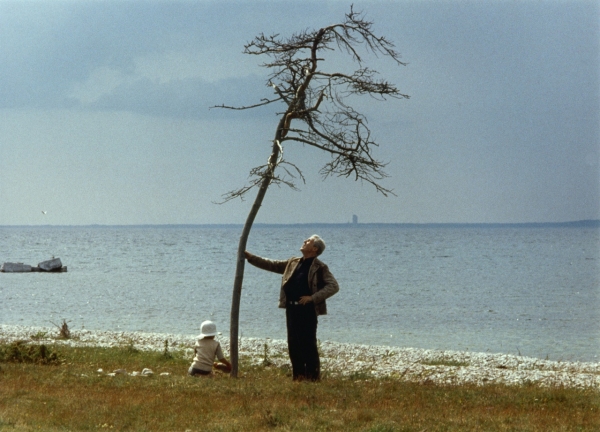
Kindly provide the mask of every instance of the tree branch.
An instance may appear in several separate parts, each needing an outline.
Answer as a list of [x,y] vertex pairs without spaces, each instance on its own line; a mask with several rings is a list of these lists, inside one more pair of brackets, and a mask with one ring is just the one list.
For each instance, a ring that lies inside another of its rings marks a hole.
[[[332,159],[320,169],[325,178],[330,175],[351,176],[374,185],[377,191],[386,195],[392,192],[378,183],[388,176],[384,171],[386,165],[373,157],[373,149],[378,146],[373,140],[365,117],[348,104],[348,95],[369,95],[379,100],[388,98],[409,99],[408,95],[401,92],[395,85],[379,77],[377,71],[363,65],[366,60],[362,52],[389,58],[399,65],[404,65],[393,43],[373,31],[373,23],[352,8],[342,22],[314,30],[306,30],[285,38],[277,34],[270,35],[260,34],[244,46],[244,53],[269,57],[269,60],[261,65],[272,70],[267,83],[278,97],[271,99],[264,99],[258,104],[236,107],[222,105],[217,108],[244,110],[267,105],[276,102],[283,102],[286,108],[281,113],[276,135],[277,143],[294,142],[305,144],[330,154]],[[348,72],[340,71],[327,72],[319,68],[326,52],[336,50],[345,52],[360,65],[356,70]],[[269,174],[265,167],[258,167],[251,171],[252,184],[236,191],[236,196],[241,196],[260,183],[258,179],[270,175],[269,181],[275,181],[276,176]],[[297,126],[291,126],[295,120],[299,122]],[[282,185],[287,183],[283,180],[277,179]]]
[[282,99],[281,97],[278,98],[270,100],[266,99],[262,99],[262,102],[257,104],[246,106],[237,107],[235,106],[228,106],[223,104],[210,107],[209,109],[216,108],[235,110],[245,110],[259,107],[267,105],[278,101]]

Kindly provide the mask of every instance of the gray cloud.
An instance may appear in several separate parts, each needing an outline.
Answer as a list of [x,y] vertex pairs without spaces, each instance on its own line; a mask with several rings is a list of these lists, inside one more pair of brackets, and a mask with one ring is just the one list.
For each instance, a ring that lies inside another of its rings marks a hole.
[[[365,97],[357,108],[369,115],[370,124],[380,144],[376,157],[390,161],[386,183],[399,197],[382,200],[356,184],[331,179],[321,185],[312,172],[305,190],[315,201],[328,203],[331,196],[339,197],[334,206],[324,209],[321,220],[339,220],[338,214],[363,209],[362,221],[453,222],[502,222],[566,220],[600,217],[600,54],[599,5],[594,1],[551,2],[367,1],[354,5],[375,22],[375,30],[395,41],[408,66],[400,68],[378,61],[375,68],[411,96],[411,100],[376,103]],[[4,122],[1,146],[25,148],[30,155],[43,145],[75,156],[68,166],[75,167],[85,158],[117,153],[133,141],[167,147],[177,141],[187,152],[201,136],[202,153],[195,156],[205,164],[200,178],[191,166],[167,165],[182,177],[196,179],[197,194],[210,202],[230,187],[219,184],[226,178],[235,188],[252,166],[264,162],[272,129],[270,119],[277,107],[251,111],[208,110],[213,104],[248,105],[272,94],[265,84],[268,71],[259,68],[260,58],[240,54],[244,44],[260,32],[285,34],[338,21],[349,8],[344,2],[291,2],[141,1],[51,2],[0,2],[0,108],[11,121]],[[21,199],[1,184],[25,184],[32,180],[31,161],[17,155],[0,162],[0,183],[4,211],[0,222],[19,213]],[[125,160],[117,171],[132,176],[118,184],[136,184],[137,205],[159,206],[154,190],[142,190],[146,182],[132,160]],[[272,196],[283,206],[274,205],[261,216],[276,222],[300,213],[299,196],[275,189]],[[203,215],[194,220],[195,208],[176,196],[191,197],[189,184],[184,190],[174,178],[164,192],[174,207],[187,208],[187,222],[204,222]],[[287,146],[286,157],[310,172],[315,162],[327,159],[309,150]],[[49,184],[64,184],[64,175],[86,176],[57,161],[45,171]],[[116,180],[99,175],[86,183],[91,196],[104,197]],[[204,206],[210,221],[233,220],[227,208]],[[208,142],[225,145],[236,175],[225,175],[220,148],[210,147]],[[124,187],[118,187],[118,202],[128,202]],[[141,148],[134,159],[149,158]],[[165,136],[162,130],[178,125]],[[183,123],[188,128],[185,135],[179,129]],[[104,165],[110,173],[110,157]]]
[[[203,115],[208,106],[224,102],[235,103],[244,101],[242,95],[258,96],[258,80],[250,76],[245,68],[239,68],[239,80],[233,80],[231,76],[222,82],[216,77],[196,76],[156,83],[143,76],[135,76],[136,60],[148,56],[166,56],[173,50],[191,55],[199,49],[208,49],[223,54],[222,58],[208,57],[204,60],[217,63],[227,60],[219,45],[226,45],[232,36],[226,17],[231,8],[216,3],[124,2],[90,2],[83,6],[79,2],[0,3],[0,38],[6,42],[0,46],[3,61],[0,65],[0,108],[78,108],[127,109],[136,112],[170,116]],[[72,94],[73,88],[89,79],[97,70],[103,68],[117,71],[130,79],[93,103],[79,105]],[[228,50],[227,56],[235,57],[242,50],[243,40],[237,39],[236,51]]]

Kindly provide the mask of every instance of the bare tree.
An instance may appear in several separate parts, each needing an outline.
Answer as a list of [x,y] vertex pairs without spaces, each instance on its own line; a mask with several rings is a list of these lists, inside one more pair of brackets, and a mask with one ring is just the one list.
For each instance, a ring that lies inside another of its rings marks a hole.
[[[253,105],[238,107],[221,105],[217,108],[244,110],[276,103],[282,104],[284,111],[280,112],[270,157],[265,165],[253,168],[250,173],[250,183],[224,195],[224,201],[242,197],[257,186],[258,192],[244,226],[239,243],[232,301],[230,337],[232,376],[238,377],[238,345],[239,311],[245,261],[244,253],[251,228],[270,184],[283,184],[295,188],[294,179],[298,176],[304,181],[302,173],[296,166],[284,159],[284,142],[300,143],[322,150],[330,155],[330,159],[321,169],[320,173],[325,178],[331,175],[349,177],[369,183],[385,196],[393,192],[379,182],[388,175],[383,171],[386,164],[374,158],[372,152],[377,143],[372,138],[365,116],[352,107],[350,99],[356,95],[368,95],[381,100],[391,98],[409,98],[392,84],[378,78],[378,73],[366,66],[361,53],[369,53],[388,57],[398,65],[403,65],[393,43],[372,33],[372,23],[351,8],[343,22],[311,31],[303,31],[285,39],[277,35],[268,36],[261,34],[245,46],[244,54],[268,56],[269,60],[262,65],[270,70],[268,85],[274,89],[274,96]],[[324,67],[325,55],[340,51],[353,59],[357,69],[351,72],[327,71]],[[282,175],[276,174],[276,168],[281,168]]]

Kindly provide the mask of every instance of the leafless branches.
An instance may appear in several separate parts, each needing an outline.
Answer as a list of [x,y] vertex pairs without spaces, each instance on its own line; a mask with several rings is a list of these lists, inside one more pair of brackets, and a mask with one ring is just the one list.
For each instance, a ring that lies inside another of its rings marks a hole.
[[[373,149],[378,145],[372,138],[366,117],[354,109],[349,103],[352,95],[368,95],[380,100],[391,98],[410,98],[405,94],[401,93],[395,85],[379,77],[378,72],[364,65],[363,53],[369,53],[389,58],[398,65],[404,65],[392,42],[375,34],[372,29],[372,23],[351,8],[343,22],[311,31],[306,30],[286,38],[275,35],[260,34],[245,46],[245,54],[265,56],[269,59],[262,66],[269,69],[268,85],[272,87],[276,97],[263,100],[259,103],[242,107],[218,106],[229,109],[249,109],[278,102],[284,106],[276,132],[273,147],[276,157],[266,165],[251,170],[249,184],[242,188],[224,195],[224,201],[243,196],[255,186],[259,186],[263,180],[295,187],[288,170],[282,178],[275,175],[275,167],[287,163],[281,156],[284,142],[295,142],[305,144],[329,153],[331,158],[321,169],[322,176],[344,176],[371,183],[382,195],[393,193],[379,182],[387,176],[384,170],[386,163],[373,158]],[[339,71],[329,72],[321,68],[327,53],[336,50],[348,54],[358,65],[357,69],[348,73]],[[302,177],[300,170],[294,166],[294,171]]]
[[305,179],[301,171],[298,167],[291,163],[281,160],[276,164],[285,172],[285,177],[275,176],[273,167],[268,163],[251,169],[249,177],[250,179],[249,183],[243,187],[239,189],[231,191],[223,195],[223,203],[237,198],[244,199],[245,194],[255,187],[260,187],[264,179],[268,179],[270,184],[283,185],[287,186],[295,190],[298,190],[293,180],[298,177],[305,184]]
[[[374,159],[372,151],[378,145],[372,138],[366,117],[349,104],[353,96],[369,95],[377,99],[406,98],[393,84],[378,78],[377,72],[363,65],[362,51],[391,58],[398,66],[403,64],[392,43],[372,32],[372,24],[352,9],[343,22],[313,31],[304,31],[284,39],[278,35],[266,36],[262,33],[244,47],[247,54],[266,56],[269,60],[262,65],[271,71],[267,83],[274,90],[275,98],[261,100],[258,104],[239,107],[222,105],[217,108],[243,110],[278,103],[283,105],[267,164],[251,169],[249,185],[224,195],[224,201],[243,197],[256,186],[258,191],[245,223],[238,247],[231,313],[230,345],[232,366],[231,375],[236,378],[238,370],[239,313],[245,261],[245,250],[250,231],[268,188],[272,184],[285,185],[295,188],[294,180],[298,177],[304,182],[303,174],[296,166],[284,160],[284,143],[299,143],[319,149],[330,155],[330,160],[320,169],[324,178],[332,175],[350,177],[370,183],[385,196],[392,192],[379,184],[387,175],[384,171],[385,163]],[[359,67],[353,72],[328,72],[321,67],[326,55],[334,51],[340,51],[349,55]]]

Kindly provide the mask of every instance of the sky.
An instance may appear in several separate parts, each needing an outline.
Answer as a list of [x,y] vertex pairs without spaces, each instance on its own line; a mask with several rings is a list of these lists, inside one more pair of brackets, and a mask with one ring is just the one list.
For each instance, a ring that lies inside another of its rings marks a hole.
[[[0,225],[243,224],[256,194],[220,205],[223,194],[246,185],[250,169],[267,162],[281,106],[244,112],[210,108],[219,105],[249,105],[274,95],[266,83],[269,71],[259,65],[268,59],[243,54],[244,45],[260,33],[286,35],[341,22],[351,2],[330,0],[308,1],[166,1],[84,0],[0,1]],[[319,172],[330,156],[315,149],[289,142],[284,147],[285,158],[301,169],[307,182],[296,191],[272,185],[256,218],[256,223],[347,223],[355,214],[362,223],[508,223],[573,221],[600,218],[600,7],[596,1],[354,1],[354,9],[373,22],[375,32],[394,42],[407,66],[399,66],[381,57],[366,57],[367,63],[411,99],[378,101],[365,96],[354,101],[355,108],[366,115],[377,143],[375,157],[388,163],[382,185],[396,194],[385,197],[371,185],[348,178],[322,178]],[[326,65],[346,71],[351,64],[334,58]]]

